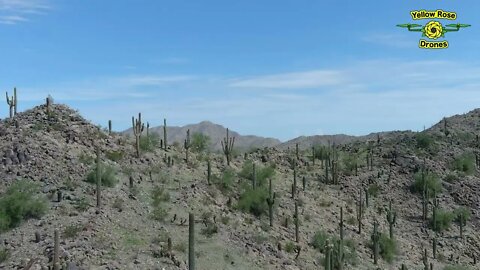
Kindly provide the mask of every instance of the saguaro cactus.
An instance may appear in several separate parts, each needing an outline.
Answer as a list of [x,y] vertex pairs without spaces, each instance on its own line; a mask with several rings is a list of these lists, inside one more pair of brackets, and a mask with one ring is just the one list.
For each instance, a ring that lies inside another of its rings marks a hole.
[[211,181],[211,163],[210,159],[208,159],[207,164],[207,184],[210,185]]
[[186,138],[184,142],[184,146],[186,153],[186,163],[188,163],[189,159],[189,150],[191,146],[190,135],[190,131],[188,128]]
[[394,236],[394,233],[393,228],[396,222],[396,211],[392,210],[392,200],[390,200],[389,204],[389,208],[388,208],[386,217],[389,225],[389,235],[392,240]]
[[312,162],[313,166],[315,166],[316,154],[316,152],[315,147],[312,147]]
[[295,147],[296,151],[295,149],[296,153],[296,157],[298,161],[300,159],[299,152],[299,145],[300,144],[296,143]]
[[138,114],[138,119],[135,119],[132,115],[132,127],[135,138],[136,144],[136,153],[137,157],[140,157],[140,138],[142,133],[144,129],[144,125],[141,120],[141,113]]
[[53,269],[56,270],[60,270],[59,250],[59,233],[58,229],[55,229],[54,232],[54,248],[53,265]]
[[108,120],[108,134],[111,135],[112,131],[112,121],[110,120]]
[[229,130],[227,127],[226,137],[221,141],[222,149],[226,157],[227,161],[227,164],[229,167],[230,163],[231,157],[233,150],[235,139],[235,137],[229,137]]
[[272,180],[270,177],[269,182],[269,197],[266,199],[268,207],[269,207],[269,218],[270,226],[273,226],[273,207],[275,202],[276,194],[274,191],[272,196]]
[[9,99],[8,92],[6,92],[6,101],[9,106],[9,114],[10,118],[11,118],[16,115],[17,111],[17,95],[16,88],[14,88],[14,92],[13,96]]
[[295,240],[298,244],[299,240],[299,222],[298,207],[298,203],[299,202],[295,201],[295,210],[294,214],[295,230]]
[[328,239],[327,239],[325,243],[325,253],[324,266],[325,270],[333,270],[332,257],[332,251],[333,247],[330,243]]
[[435,236],[432,241],[432,248],[433,258],[436,259],[437,249],[437,240]]
[[188,258],[189,270],[194,270],[195,268],[195,262],[194,243],[194,233],[195,235],[194,226],[195,222],[193,213],[190,213],[189,216],[189,249]]
[[256,189],[257,183],[256,184],[257,177],[256,170],[256,166],[255,162],[252,162],[252,189]]
[[378,231],[378,223],[375,219],[374,224],[374,228],[373,233],[371,237],[373,245],[374,257],[374,263],[375,265],[378,264],[378,259],[380,246],[379,248],[380,233]]
[[358,229],[358,233],[361,234],[362,227],[363,213],[363,205],[362,194],[362,190],[360,189],[358,202],[357,205],[357,215]]
[[163,144],[165,150],[167,150],[168,143],[167,142],[167,125],[165,117],[164,119],[163,131],[164,135]]
[[427,249],[425,248],[423,253],[423,257],[422,260],[423,258],[424,269],[427,270],[431,270],[429,269],[429,265],[428,258]]
[[292,193],[292,199],[295,199],[297,184],[297,175],[296,166],[296,162],[294,162],[293,174],[293,178]]
[[98,145],[96,148],[96,192],[97,204],[97,208],[100,208],[101,206],[101,175],[100,156],[100,149]]

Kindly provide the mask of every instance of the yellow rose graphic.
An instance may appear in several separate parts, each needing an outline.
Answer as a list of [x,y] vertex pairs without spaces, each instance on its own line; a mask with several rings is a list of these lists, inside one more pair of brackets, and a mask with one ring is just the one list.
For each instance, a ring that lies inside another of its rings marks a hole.
[[436,39],[442,36],[443,36],[443,27],[441,23],[437,21],[431,21],[427,23],[424,28],[424,35],[431,39]]

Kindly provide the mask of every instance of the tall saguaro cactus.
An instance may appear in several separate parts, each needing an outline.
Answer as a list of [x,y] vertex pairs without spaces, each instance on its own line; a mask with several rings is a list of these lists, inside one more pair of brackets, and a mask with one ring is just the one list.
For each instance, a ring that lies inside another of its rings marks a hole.
[[54,232],[54,248],[53,265],[53,269],[56,270],[60,270],[59,252],[59,233],[58,229],[55,229]]
[[167,142],[167,129],[166,118],[164,118],[164,123],[163,130],[164,136],[163,145],[165,150],[167,150],[168,143]]
[[362,189],[360,189],[359,197],[357,207],[357,215],[358,229],[358,233],[361,234],[362,229],[363,211],[363,204],[362,193]]
[[141,118],[141,113],[138,114],[138,119],[135,119],[132,115],[132,127],[135,138],[136,144],[136,153],[137,157],[140,157],[140,138],[142,133],[144,129],[144,123],[142,123]]
[[374,264],[377,265],[378,263],[379,250],[380,250],[379,242],[380,238],[380,234],[378,230],[378,223],[375,219],[374,224],[374,228],[373,233],[371,237],[373,245],[374,257]]
[[207,164],[207,184],[210,185],[211,181],[211,163],[210,159],[208,159]]
[[255,162],[252,162],[252,189],[256,189],[257,183],[257,179],[256,166]]
[[101,176],[100,157],[100,149],[98,145],[96,148],[96,194],[97,204],[97,208],[100,208],[101,206]]
[[391,239],[393,239],[394,233],[393,228],[396,222],[396,211],[392,210],[392,202],[390,199],[389,206],[389,207],[387,211],[387,216],[386,214],[387,221],[389,225],[389,235]]
[[266,199],[268,207],[269,207],[269,218],[270,226],[273,226],[273,207],[275,202],[276,194],[274,191],[272,196],[272,180],[270,177],[269,182],[269,197]]
[[111,135],[112,131],[112,120],[108,120],[108,134]]
[[222,148],[222,149],[226,157],[228,166],[230,165],[231,157],[233,150],[235,139],[235,137],[229,137],[229,130],[227,127],[226,136],[221,142]]
[[297,188],[297,175],[296,166],[296,162],[294,161],[293,175],[293,179],[292,190],[291,189],[292,193],[291,195],[293,200],[294,199],[295,199]]
[[189,216],[189,247],[188,260],[189,270],[195,270],[195,262],[194,243],[194,233],[195,235],[194,224],[195,224],[194,217],[193,213],[190,213]]
[[190,134],[190,130],[188,129],[186,134],[186,138],[184,142],[184,146],[186,153],[186,163],[188,163],[189,159],[189,150],[191,146]]
[[298,244],[299,240],[299,222],[298,207],[298,203],[299,202],[295,201],[295,210],[294,214],[295,230],[295,240]]
[[9,100],[8,92],[6,92],[6,101],[9,106],[9,117],[11,118],[16,115],[17,111],[17,93],[16,88],[14,88],[14,92],[12,97]]

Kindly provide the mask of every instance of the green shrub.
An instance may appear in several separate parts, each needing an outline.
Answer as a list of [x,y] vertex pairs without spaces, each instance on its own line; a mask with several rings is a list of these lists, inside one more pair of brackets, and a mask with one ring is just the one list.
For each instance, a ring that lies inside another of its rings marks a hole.
[[429,149],[433,143],[433,138],[429,135],[424,132],[419,132],[421,133],[417,133],[415,137],[416,138],[417,146],[418,148],[425,149]]
[[396,240],[394,239],[389,238],[389,236],[385,234],[381,234],[380,237],[379,243],[380,249],[380,254],[384,260],[388,262],[388,263],[392,263],[398,253],[398,250]]
[[380,192],[380,188],[378,184],[374,183],[369,185],[367,191],[369,195],[373,197],[377,197]]
[[202,133],[196,132],[192,134],[191,143],[192,150],[199,153],[205,152],[209,149],[210,145],[210,137]]
[[63,236],[66,238],[74,238],[82,231],[84,227],[80,225],[69,225],[64,229]]
[[293,253],[295,250],[295,244],[292,242],[290,241],[286,243],[285,247],[285,251],[288,253]]
[[436,217],[434,221],[433,216],[433,214],[430,220],[430,224],[437,232],[441,232],[448,229],[450,227],[451,223],[455,218],[455,214],[452,212],[447,211],[442,209],[437,209],[436,212]]
[[110,160],[116,162],[121,160],[122,158],[123,160],[124,153],[121,151],[110,151],[106,152],[106,157]]
[[264,188],[257,187],[259,188],[254,189],[247,187],[243,193],[242,193],[238,202],[237,207],[241,210],[245,212],[249,212],[256,216],[260,216],[266,213],[268,206],[266,200],[268,197],[268,191]]
[[233,184],[235,177],[235,172],[233,169],[229,168],[224,171],[223,172],[220,178],[216,176],[212,175],[212,182],[218,186],[219,188],[220,189],[224,191],[229,191],[231,188]]
[[0,248],[0,263],[3,263],[4,262],[9,258],[10,254],[8,250],[4,248]]
[[458,265],[448,265],[443,268],[443,270],[469,270],[472,268],[466,267],[468,266]]
[[454,212],[455,220],[458,222],[464,224],[462,225],[466,225],[467,221],[470,219],[471,215],[471,210],[466,207],[462,207],[464,206],[457,208]]
[[457,174],[451,172],[447,174],[445,178],[445,181],[449,183],[453,183],[457,181],[459,179],[457,175]]
[[152,205],[153,206],[152,217],[155,220],[160,221],[164,221],[168,214],[168,212],[164,207],[163,203],[168,201],[170,200],[170,196],[168,192],[162,187],[158,186],[154,187],[151,193]]
[[[268,166],[264,166],[257,164],[256,167],[256,183],[258,187],[262,187],[266,186],[267,182],[267,179],[272,178],[275,174],[275,169],[273,165]],[[251,180],[253,180],[253,163],[250,159],[243,164],[242,170],[239,172],[239,176],[246,179]]]
[[147,136],[141,136],[140,139],[140,150],[146,152],[150,152],[158,148],[160,141],[160,135],[156,133],[151,133]]
[[82,197],[74,202],[74,208],[81,212],[83,212],[87,210],[90,206],[85,197]]
[[342,160],[344,165],[345,173],[348,175],[353,175],[355,172],[356,167],[357,169],[358,163],[358,156],[355,154],[347,154]]
[[475,156],[471,153],[464,153],[456,158],[453,163],[453,168],[457,171],[463,172],[468,175],[472,175],[475,171]]
[[317,231],[313,237],[313,238],[310,244],[322,253],[324,252],[325,245],[326,241],[327,240],[331,238],[326,232],[322,231]]
[[[311,240],[310,245],[311,245],[322,253],[325,253],[325,247],[327,239],[329,243],[334,245],[332,250],[338,250],[339,245],[340,241],[339,237],[335,236],[329,235],[324,231],[317,231]],[[345,239],[343,242],[343,247],[345,258],[345,262],[351,265],[355,265],[357,261],[356,246],[354,241],[350,239]],[[331,253],[335,256],[335,252]]]
[[417,172],[414,177],[415,179],[414,183],[412,186],[412,190],[415,192],[422,194],[424,190],[425,184],[427,189],[429,193],[430,198],[434,196],[434,194],[440,194],[442,191],[442,185],[440,180],[439,180],[438,176],[430,172],[424,172],[424,177],[422,177],[422,172]]
[[[111,166],[101,163],[100,165],[101,185],[103,186],[110,187],[114,187],[117,182],[116,173],[115,169]],[[93,166],[90,172],[88,173],[86,181],[89,183],[96,184],[96,166]]]
[[0,232],[16,227],[21,224],[24,220],[32,218],[40,218],[47,210],[47,201],[45,197],[39,194],[39,188],[35,183],[25,180],[18,180],[10,186],[0,198]]

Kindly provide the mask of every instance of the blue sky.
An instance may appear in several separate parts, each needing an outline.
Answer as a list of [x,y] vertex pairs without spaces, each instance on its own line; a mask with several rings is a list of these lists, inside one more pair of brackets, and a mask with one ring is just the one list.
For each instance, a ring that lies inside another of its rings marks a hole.
[[[160,125],[165,116],[171,125],[181,125],[208,120],[227,126],[241,133],[275,137],[285,140],[301,135],[345,133],[359,135],[386,130],[420,130],[433,124],[445,116],[466,112],[480,106],[480,55],[477,50],[480,45],[479,2],[471,0],[457,1],[360,1],[350,0],[306,1],[292,0],[192,1],[116,0],[0,0],[0,90],[10,92],[17,85],[21,111],[40,104],[49,93],[57,102],[69,104],[95,123],[105,125],[111,118],[117,131],[131,126],[131,117],[140,111],[153,126]],[[423,50],[418,48],[419,34],[395,27],[398,23],[413,23],[409,11],[420,9],[442,9],[457,12],[459,18],[455,22],[473,24],[470,28],[445,35],[451,47],[445,50]],[[8,110],[6,103],[0,107],[0,116],[6,117]]]

